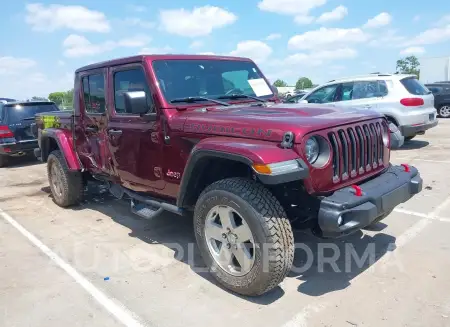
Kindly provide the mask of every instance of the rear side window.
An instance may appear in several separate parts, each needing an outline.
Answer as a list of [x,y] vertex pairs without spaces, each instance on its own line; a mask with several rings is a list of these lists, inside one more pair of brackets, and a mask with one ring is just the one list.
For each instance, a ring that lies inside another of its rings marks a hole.
[[387,87],[385,82],[380,80],[381,81],[359,81],[354,83],[352,95],[352,99],[361,99],[379,97],[386,96],[388,93]]
[[5,121],[9,124],[19,123],[23,120],[28,119],[34,119],[34,116],[39,113],[50,112],[55,111],[59,111],[59,109],[56,105],[52,103],[46,104],[31,104],[23,103],[25,104],[5,105],[3,109],[4,111]]
[[104,78],[103,74],[92,74],[94,75],[89,75],[82,78],[83,91],[84,97],[85,109],[87,113],[97,114],[101,114],[105,112],[105,99]]
[[407,78],[400,80],[402,84],[410,94],[417,95],[426,95],[430,93],[430,91],[420,82],[415,78],[413,77],[409,77],[411,78]]

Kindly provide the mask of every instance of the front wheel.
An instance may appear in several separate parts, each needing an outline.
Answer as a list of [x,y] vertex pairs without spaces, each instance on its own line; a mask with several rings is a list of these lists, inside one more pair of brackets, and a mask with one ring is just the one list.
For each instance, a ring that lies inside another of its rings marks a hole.
[[83,180],[80,172],[73,172],[68,169],[65,159],[59,150],[55,150],[48,155],[47,165],[48,179],[53,197],[56,204],[62,207],[67,207],[76,204],[81,201],[83,193]]
[[438,115],[442,118],[449,118],[450,116],[450,105],[445,104],[440,107],[438,111]]
[[293,262],[294,252],[294,240],[291,226],[281,205],[271,192],[262,185],[254,181],[241,178],[230,178],[213,183],[204,190],[197,201],[194,214],[194,219],[196,239],[203,259],[216,280],[227,288],[237,293],[248,296],[255,296],[260,295],[274,288],[283,280],[290,270]]

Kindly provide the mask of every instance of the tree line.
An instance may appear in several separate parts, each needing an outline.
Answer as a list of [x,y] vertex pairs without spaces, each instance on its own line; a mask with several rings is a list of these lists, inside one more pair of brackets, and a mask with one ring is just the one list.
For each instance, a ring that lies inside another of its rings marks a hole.
[[[405,74],[415,74],[419,79],[420,75],[420,68],[419,70],[420,65],[419,61],[417,57],[413,55],[397,60],[396,65],[396,73]],[[317,86],[309,78],[305,77],[300,77],[297,81],[294,88],[298,90],[312,88]],[[277,79],[273,84],[273,86],[278,87],[289,87],[288,83],[281,79]]]

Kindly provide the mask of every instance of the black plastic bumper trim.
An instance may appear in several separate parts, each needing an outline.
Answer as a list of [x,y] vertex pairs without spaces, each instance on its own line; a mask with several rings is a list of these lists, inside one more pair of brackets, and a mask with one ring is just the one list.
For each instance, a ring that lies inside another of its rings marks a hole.
[[[347,187],[335,192],[331,196],[324,198],[321,202],[318,217],[318,222],[321,232],[324,237],[331,238],[347,235],[367,226],[381,216],[391,211],[398,205],[408,200],[422,190],[423,181],[417,169],[409,165],[410,171],[406,172],[403,166],[390,166],[384,173],[365,183],[358,185],[363,192],[362,196],[355,196],[353,188]],[[340,218],[342,218],[341,226],[337,223]]]
[[407,126],[400,126],[399,128],[403,136],[407,137],[416,135],[418,133],[423,132],[438,125],[438,120],[436,119],[435,121],[421,125],[415,126],[405,125]]

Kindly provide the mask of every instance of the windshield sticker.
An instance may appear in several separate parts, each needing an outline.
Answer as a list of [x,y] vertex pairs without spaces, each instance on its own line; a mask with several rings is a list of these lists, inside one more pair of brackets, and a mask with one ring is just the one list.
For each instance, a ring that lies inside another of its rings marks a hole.
[[272,92],[270,88],[267,84],[265,80],[261,78],[257,79],[252,79],[248,80],[248,82],[253,90],[256,96],[263,96],[272,95]]

